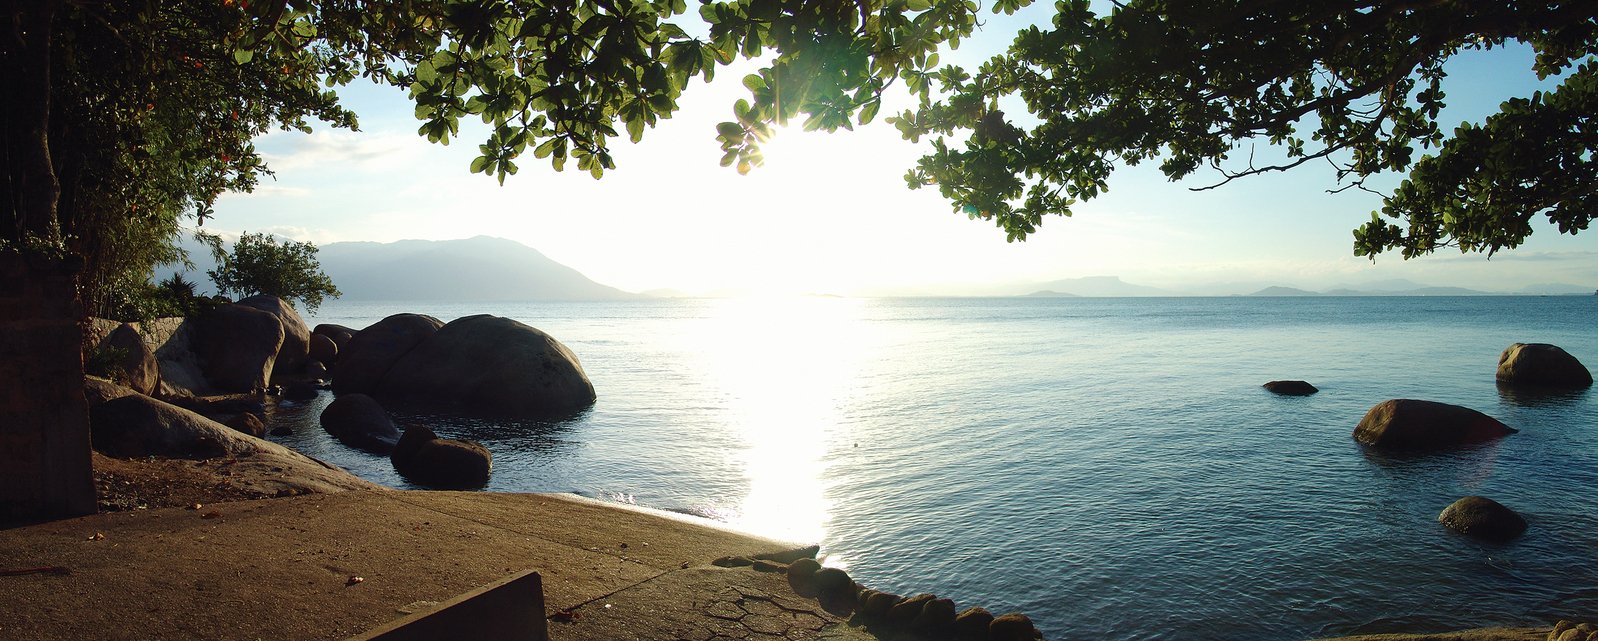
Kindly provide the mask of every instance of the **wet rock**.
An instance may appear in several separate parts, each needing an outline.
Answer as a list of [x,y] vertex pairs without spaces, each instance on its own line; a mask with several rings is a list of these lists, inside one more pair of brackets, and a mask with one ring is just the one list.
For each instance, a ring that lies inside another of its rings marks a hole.
[[986,641],[990,624],[996,618],[987,610],[980,607],[971,607],[961,612],[956,616],[953,626],[954,635],[961,641]]
[[400,439],[400,433],[386,412],[377,401],[364,394],[342,394],[326,407],[320,416],[321,426],[341,442],[352,447],[378,453],[390,453]]
[[816,573],[822,569],[820,565],[814,558],[800,558],[789,564],[786,572],[789,585],[797,595],[808,598],[816,596],[819,592],[815,579]]
[[240,413],[224,421],[224,425],[245,434],[258,438],[266,436],[266,428],[260,417],[252,413]]
[[888,609],[884,618],[887,624],[897,627],[908,627],[918,618],[926,604],[937,598],[934,594],[921,594],[902,600]]
[[1458,500],[1443,510],[1438,517],[1439,522],[1452,529],[1466,535],[1488,541],[1501,543],[1509,541],[1521,535],[1528,528],[1524,518],[1496,501],[1480,496],[1468,496]]
[[338,366],[333,378],[333,390],[339,393],[350,392],[371,393],[377,391],[380,383],[393,364],[423,341],[437,332],[444,324],[436,318],[417,314],[396,314],[385,318],[357,333],[344,344],[340,345]]
[[989,640],[994,641],[1030,641],[1041,638],[1041,634],[1036,629],[1029,617],[1020,613],[1010,613],[995,617],[989,626]]
[[1268,382],[1262,385],[1266,390],[1279,395],[1301,396],[1315,394],[1319,389],[1306,381],[1298,380],[1278,380]]
[[1433,450],[1494,440],[1517,431],[1488,416],[1470,408],[1431,401],[1404,399],[1393,399],[1378,404],[1370,409],[1354,430],[1354,438],[1362,444],[1385,449],[1415,451]]
[[1560,388],[1583,388],[1592,386],[1593,379],[1590,371],[1573,356],[1555,345],[1536,343],[1527,344],[1513,343],[1501,353],[1496,374],[1497,381],[1502,385]]
[[291,435],[295,432],[291,427],[285,426],[279,426],[270,430],[270,434],[274,436],[286,436]]
[[439,438],[429,428],[419,425],[412,425],[407,427],[391,455],[391,460],[397,472],[408,479],[430,487],[452,489],[478,488],[486,485],[490,478],[492,467],[492,455],[486,448],[477,442]]

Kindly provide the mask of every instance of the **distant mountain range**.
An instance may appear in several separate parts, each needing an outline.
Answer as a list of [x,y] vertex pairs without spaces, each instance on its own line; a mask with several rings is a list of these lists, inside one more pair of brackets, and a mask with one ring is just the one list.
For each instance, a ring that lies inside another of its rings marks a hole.
[[1179,296],[1184,294],[1157,288],[1127,283],[1116,276],[1095,276],[1088,277],[1058,280],[1042,283],[1034,287],[1031,296],[1122,297],[1155,296]]
[[551,260],[531,247],[506,239],[480,236],[461,240],[436,241],[408,240],[386,243],[364,242],[338,242],[319,247],[318,258],[325,272],[349,300],[510,301],[554,300],[618,300],[644,297],[595,282],[574,269]]

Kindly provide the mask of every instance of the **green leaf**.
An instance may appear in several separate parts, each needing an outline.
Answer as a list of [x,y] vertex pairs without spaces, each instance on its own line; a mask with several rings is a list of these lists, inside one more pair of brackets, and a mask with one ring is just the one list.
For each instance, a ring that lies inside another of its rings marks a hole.
[[254,58],[254,53],[253,49],[241,48],[235,50],[233,53],[233,57],[236,63],[242,65],[250,62]]

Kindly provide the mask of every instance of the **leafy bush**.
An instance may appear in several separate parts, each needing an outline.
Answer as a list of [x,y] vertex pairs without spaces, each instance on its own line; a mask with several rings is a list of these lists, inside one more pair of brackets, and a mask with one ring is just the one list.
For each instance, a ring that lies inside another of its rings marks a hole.
[[218,289],[223,294],[235,292],[243,296],[266,294],[276,296],[292,303],[295,299],[303,301],[308,311],[315,311],[326,296],[337,297],[341,295],[328,276],[322,273],[316,257],[317,249],[312,243],[285,240],[281,245],[268,234],[245,232],[236,243],[231,253],[218,254],[218,269],[207,272]]

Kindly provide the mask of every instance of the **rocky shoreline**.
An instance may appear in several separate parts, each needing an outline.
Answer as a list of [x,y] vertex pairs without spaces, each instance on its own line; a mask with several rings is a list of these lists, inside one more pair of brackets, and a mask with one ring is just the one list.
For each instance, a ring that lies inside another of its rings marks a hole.
[[[142,327],[95,322],[90,342],[121,357],[119,383],[91,378],[87,383],[102,511],[189,507],[197,510],[215,502],[380,489],[343,470],[263,439],[262,402],[267,393],[311,394],[331,387],[340,397],[322,416],[323,427],[349,446],[390,454],[401,475],[437,488],[483,487],[491,471],[490,455],[477,443],[437,438],[425,425],[395,426],[374,396],[475,408],[488,415],[555,415],[593,403],[593,390],[574,354],[539,330],[492,316],[470,316],[447,324],[425,316],[399,313],[361,331],[327,324],[309,331],[287,305],[258,300],[225,308],[221,316],[189,321],[167,318]],[[781,574],[794,596],[816,599],[819,607],[880,638],[956,638],[977,641],[1029,641],[1043,637],[1021,612],[995,616],[979,606],[957,611],[954,602],[928,593],[908,597],[873,590],[814,560],[810,557],[784,559],[732,556],[719,558],[711,565]],[[1501,438],[1516,431],[1472,409],[1397,398],[1372,408],[1353,436],[1366,446],[1416,451]],[[1440,516],[1444,524],[1470,535],[1508,541],[1526,527],[1518,516],[1483,497],[1467,497]],[[1555,628],[1494,628],[1441,634],[1353,636],[1347,641],[1424,639],[1598,641],[1594,628],[1563,622]],[[1516,344],[1505,350],[1499,371],[1499,381],[1565,384],[1576,371],[1559,359],[1554,366],[1537,366],[1535,359],[1569,357],[1553,346]],[[1304,381],[1272,381],[1266,388],[1281,395],[1312,395],[1316,389]],[[533,380],[506,374],[534,370]],[[358,411],[334,407],[364,404]]]

